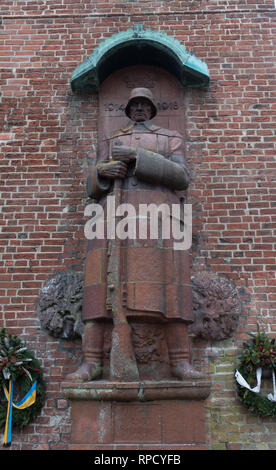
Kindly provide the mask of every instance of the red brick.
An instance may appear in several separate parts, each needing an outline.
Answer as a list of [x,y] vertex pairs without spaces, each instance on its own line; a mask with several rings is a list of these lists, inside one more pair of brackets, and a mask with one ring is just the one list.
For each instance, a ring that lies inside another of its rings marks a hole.
[[[255,331],[256,321],[275,334],[275,161],[275,105],[273,99],[275,84],[275,59],[271,51],[275,34],[273,1],[244,0],[199,2],[163,2],[159,0],[136,2],[125,0],[121,2],[82,0],[57,2],[46,0],[42,2],[1,2],[1,98],[0,215],[1,279],[4,283],[0,291],[0,325],[29,339],[37,338],[35,352],[45,361],[40,345],[47,344],[47,370],[56,372],[55,383],[49,382],[48,391],[59,397],[59,384],[66,366],[56,363],[59,353],[67,364],[77,360],[80,346],[59,341],[41,333],[37,321],[36,305],[37,295],[42,284],[57,272],[72,267],[82,272],[87,243],[84,236],[85,175],[88,159],[95,157],[98,106],[97,94],[73,95],[70,89],[71,73],[102,40],[137,23],[144,23],[145,27],[167,33],[177,39],[209,66],[211,82],[208,90],[186,90],[183,111],[186,133],[186,156],[192,175],[189,197],[193,205],[196,242],[193,246],[193,273],[204,271],[225,276],[247,292],[242,295],[243,311],[238,331],[231,340],[232,347],[237,349],[242,333],[246,341],[248,331]],[[13,447],[20,449],[51,449],[66,448],[66,437],[57,434],[53,424],[43,423],[36,434],[32,425],[15,436]],[[208,410],[217,417],[216,437],[210,430],[209,441],[219,440],[224,430],[224,409],[211,402]],[[229,434],[227,449],[243,449],[250,446],[253,436],[246,430],[237,437]],[[252,418],[257,436],[271,448],[275,448],[275,442],[269,442],[269,422]],[[228,403],[227,390],[234,394],[234,386],[221,374],[220,399]],[[63,424],[68,418],[63,409],[57,410],[52,397],[44,409],[58,414]],[[199,344],[194,352],[194,359],[205,365],[206,344]],[[143,272],[142,258],[131,276],[150,277],[152,271]],[[220,343],[213,348],[227,355],[228,343]],[[76,205],[76,212],[63,213],[63,208]],[[186,433],[183,420],[181,432]],[[91,444],[77,444],[88,448]],[[91,272],[90,282],[96,274]],[[113,443],[106,446],[113,450]],[[151,444],[157,449],[160,444]],[[177,437],[172,429],[171,436]]]

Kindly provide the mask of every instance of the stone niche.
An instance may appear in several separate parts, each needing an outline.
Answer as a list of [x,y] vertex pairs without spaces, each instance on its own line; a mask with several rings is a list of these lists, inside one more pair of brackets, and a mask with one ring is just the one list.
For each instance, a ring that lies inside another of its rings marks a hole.
[[[112,326],[107,324],[104,345],[104,373],[100,380],[88,382],[64,382],[62,386],[64,395],[71,402],[72,427],[70,449],[91,449],[150,448],[167,449],[206,448],[204,411],[205,401],[210,392],[210,378],[204,375],[192,379],[176,380],[170,374],[167,346],[164,337],[164,325],[132,321],[132,340],[139,370],[140,379],[136,381],[122,381],[110,380],[109,373],[110,334]],[[197,87],[207,83],[207,72],[202,63],[186,53],[184,46],[165,35],[146,31],[137,26],[133,32],[128,31],[110,39],[110,50],[106,42],[73,74],[72,89],[98,89],[99,97],[98,138],[99,153],[101,150],[101,142],[115,130],[126,126],[128,120],[125,115],[124,109],[132,88],[141,87],[149,88],[154,94],[158,110],[157,116],[154,120],[155,124],[167,129],[179,131],[185,137],[185,89],[182,84],[195,83]],[[121,39],[130,34],[124,46]],[[133,53],[141,59],[136,63]],[[129,63],[123,63],[124,56]],[[172,74],[168,69],[171,63]],[[173,43],[174,50],[170,47]]]

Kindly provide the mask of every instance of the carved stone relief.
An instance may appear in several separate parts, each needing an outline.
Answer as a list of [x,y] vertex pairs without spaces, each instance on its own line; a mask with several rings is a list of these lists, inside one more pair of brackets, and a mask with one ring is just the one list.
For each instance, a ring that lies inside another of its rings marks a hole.
[[45,286],[41,290],[38,298],[37,307],[37,311],[41,324],[41,328],[52,336],[57,338],[70,339],[74,339],[81,336],[83,331],[83,325],[81,321],[82,302],[83,292],[83,275],[72,271],[59,273],[53,278],[46,282]]
[[[165,335],[165,325],[160,325],[153,323],[135,322],[131,321],[132,335],[132,340],[139,372],[142,379],[159,379],[169,377],[170,373],[168,351]],[[104,356],[103,361],[104,367],[103,378],[108,378],[109,374],[109,365],[111,346],[111,342],[112,324],[106,324],[104,339]]]
[[191,332],[202,339],[211,340],[222,340],[231,337],[237,327],[241,311],[241,305],[236,288],[231,283],[228,279],[219,276],[213,275],[203,272],[194,277],[193,282],[193,308],[195,317],[195,321],[191,328]]
[[[223,340],[232,336],[237,327],[241,311],[241,305],[237,290],[228,279],[204,272],[197,275],[192,279],[193,287],[193,306],[195,318],[195,322],[189,330],[196,336],[208,340]],[[42,330],[57,338],[72,339],[82,336],[83,326],[81,319],[83,286],[83,275],[74,271],[58,273],[54,278],[50,279],[40,291],[37,308]],[[164,347],[165,341],[163,328],[149,324],[146,328],[136,323],[133,327],[133,341],[138,362],[145,363],[152,361],[162,362],[164,357]],[[106,352],[107,356],[109,352],[108,346]]]

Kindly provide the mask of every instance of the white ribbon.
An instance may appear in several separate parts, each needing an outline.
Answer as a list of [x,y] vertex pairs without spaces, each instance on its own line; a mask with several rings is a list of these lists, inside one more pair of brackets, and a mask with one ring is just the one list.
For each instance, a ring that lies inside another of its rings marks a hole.
[[273,394],[274,395],[270,394],[266,397],[271,401],[275,402],[276,400],[276,394],[275,377],[275,373],[273,369],[272,373],[273,383]]
[[261,383],[262,369],[260,368],[259,367],[256,371],[257,383],[256,387],[252,388],[249,385],[239,372],[240,371],[236,370],[235,375],[235,377],[238,383],[242,386],[246,388],[255,393],[259,393],[260,391]]
[[[251,388],[247,382],[242,376],[237,369],[235,372],[235,377],[237,381],[241,386],[246,388],[252,392],[257,393],[261,392],[260,391],[261,386],[262,368],[258,368],[256,371],[257,385],[253,388]],[[276,391],[275,374],[273,369],[272,373],[273,383],[273,394],[271,393],[266,397],[271,401],[275,402],[276,400]]]

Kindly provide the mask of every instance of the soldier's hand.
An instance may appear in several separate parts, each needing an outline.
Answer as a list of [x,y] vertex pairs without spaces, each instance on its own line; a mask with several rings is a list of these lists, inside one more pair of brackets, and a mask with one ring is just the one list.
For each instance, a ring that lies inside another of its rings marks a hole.
[[100,162],[97,166],[99,176],[105,177],[111,179],[123,178],[126,176],[127,170],[127,164],[121,161],[109,161],[111,162],[101,163]]
[[113,160],[120,161],[128,163],[131,161],[135,160],[137,155],[136,153],[136,149],[132,147],[119,144],[120,143],[116,143],[112,146],[111,155],[112,153],[112,158]]

